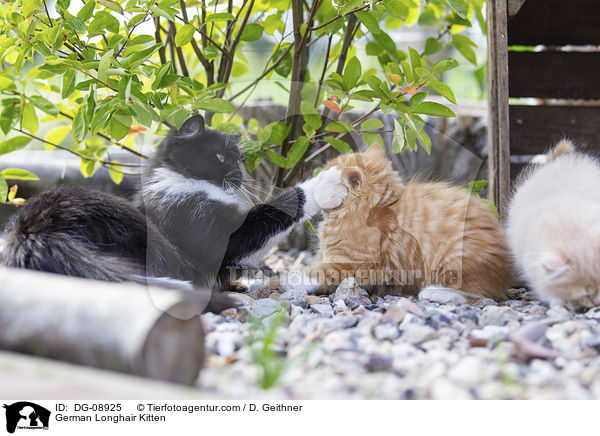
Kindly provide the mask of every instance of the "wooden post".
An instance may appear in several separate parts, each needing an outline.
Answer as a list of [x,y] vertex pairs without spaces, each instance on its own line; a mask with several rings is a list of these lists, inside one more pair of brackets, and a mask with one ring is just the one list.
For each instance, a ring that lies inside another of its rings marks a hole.
[[204,354],[204,333],[199,316],[180,318],[169,315],[164,309],[172,313],[200,313],[201,309],[196,302],[185,297],[178,291],[130,283],[110,283],[9,268],[0,268],[0,349],[25,353],[111,370],[125,372],[152,378],[188,384],[197,381]]
[[505,216],[507,203],[510,190],[510,148],[509,135],[508,70],[507,29],[507,0],[489,0],[487,4],[488,12],[488,138],[489,199],[496,205],[501,217]]

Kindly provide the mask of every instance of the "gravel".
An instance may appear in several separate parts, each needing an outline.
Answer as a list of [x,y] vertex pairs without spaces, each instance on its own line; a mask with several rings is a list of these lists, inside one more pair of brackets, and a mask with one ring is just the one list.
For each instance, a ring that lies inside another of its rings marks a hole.
[[[330,296],[290,289],[280,294],[280,290],[254,286],[250,293],[239,293],[234,296],[241,306],[218,314],[202,315],[207,331],[207,360],[199,381],[199,388],[230,398],[242,398],[252,396],[295,399],[371,399],[600,399],[600,308],[570,310],[560,306],[549,307],[524,289],[511,289],[509,300],[499,303],[486,299],[442,299],[438,302],[412,296],[369,297],[351,278]],[[287,265],[298,265],[299,256],[307,265],[311,259],[310,253],[271,252],[266,263],[277,272]],[[258,330],[252,318],[260,319]]]

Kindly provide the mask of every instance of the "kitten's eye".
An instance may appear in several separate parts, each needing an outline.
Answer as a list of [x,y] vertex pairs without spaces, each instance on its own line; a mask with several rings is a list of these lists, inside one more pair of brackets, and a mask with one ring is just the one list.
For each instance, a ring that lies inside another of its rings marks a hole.
[[217,159],[221,162],[224,162],[225,160],[225,158],[223,154],[216,154]]

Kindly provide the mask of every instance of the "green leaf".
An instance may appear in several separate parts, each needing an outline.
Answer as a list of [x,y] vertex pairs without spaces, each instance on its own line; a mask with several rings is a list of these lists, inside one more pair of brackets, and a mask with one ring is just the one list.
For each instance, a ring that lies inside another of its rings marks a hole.
[[421,130],[416,133],[416,135],[417,139],[423,148],[427,153],[428,155],[431,153],[431,149],[432,145],[431,140],[425,130]]
[[4,107],[4,108],[0,114],[0,127],[5,134],[9,134],[8,133],[11,129],[13,122],[19,111],[19,107],[15,104],[11,103]]
[[206,22],[223,21],[228,21],[236,19],[234,18],[236,17],[232,14],[227,12],[223,12],[219,13],[214,13],[207,16],[206,21]]
[[32,173],[28,171],[23,169],[12,168],[8,168],[1,171],[0,170],[0,174],[6,179],[23,180],[27,180],[34,181],[39,180],[39,177]]
[[402,61],[401,64],[402,70],[406,79],[409,84],[413,82],[414,82],[415,78],[414,78],[412,70],[410,66],[407,61]]
[[376,118],[372,118],[365,121],[361,124],[360,129],[360,130],[364,131],[368,131],[380,129],[384,127],[383,123],[380,119]]
[[[45,140],[53,144],[58,145],[62,142],[68,133],[71,129],[71,126],[58,126],[48,131],[44,137]],[[48,146],[47,144],[46,148],[51,150],[55,146]]]
[[[123,174],[121,165],[113,164],[115,165],[107,165],[108,172],[111,179],[114,183],[118,185],[122,182],[124,174]],[[115,162],[116,164],[116,161],[112,161]]]
[[192,41],[195,30],[194,26],[190,24],[186,24],[178,29],[175,38],[175,44],[177,47],[181,47],[191,42]]
[[476,55],[472,47],[476,47],[476,45],[467,37],[463,35],[456,35],[456,34],[452,36],[452,45],[470,62],[475,65],[477,65],[477,60]]
[[241,35],[240,39],[244,41],[254,41],[259,39],[262,35],[264,28],[260,24],[256,23],[248,23],[244,28]]
[[384,0],[383,3],[385,8],[389,14],[401,20],[405,20],[409,13],[409,9],[407,5],[403,1],[399,0]]
[[0,176],[0,202],[5,202],[8,194],[9,192],[8,186],[3,176],[1,174]]
[[23,107],[21,124],[23,128],[29,131],[30,133],[35,134],[39,128],[39,123],[38,118],[36,114],[35,109],[32,103],[25,103]]
[[274,163],[283,168],[290,169],[303,157],[307,150],[311,142],[304,136],[299,136],[294,142],[291,147],[286,158],[280,154],[270,149],[266,151],[269,159]]
[[448,0],[448,2],[453,10],[462,18],[466,18],[468,13],[468,6],[465,0]]
[[112,65],[113,57],[113,50],[110,50],[104,54],[100,59],[98,70],[98,77],[99,81],[106,83],[108,78],[107,71]]
[[121,6],[116,1],[112,0],[97,0],[98,2],[107,8],[116,12],[123,14],[123,10]]
[[73,138],[78,142],[82,141],[85,137],[87,132],[87,127],[85,117],[85,105],[82,105],[78,110],[73,120],[72,125],[72,130],[71,128]]
[[385,144],[382,137],[379,133],[371,132],[370,132],[362,135],[362,139],[365,144],[365,145],[369,146],[375,144],[379,145],[380,146],[384,148]]
[[69,97],[75,90],[75,69],[68,69],[63,76],[61,96],[64,99]]
[[81,19],[83,21],[87,21],[93,14],[93,13],[95,6],[95,1],[92,0],[85,3],[85,4],[77,14],[77,17]]
[[109,131],[111,136],[116,140],[120,140],[126,136],[129,132],[131,128],[131,119],[126,116],[117,114],[113,114],[110,120],[109,125]]
[[468,183],[468,188],[472,195],[477,196],[479,196],[484,188],[487,186],[488,182],[487,180],[475,180]]
[[356,11],[355,14],[359,21],[366,27],[368,31],[374,34],[381,32],[381,30],[378,21],[373,12],[369,11]]
[[353,151],[351,147],[345,142],[341,140],[337,139],[333,137],[326,137],[326,142],[333,146],[335,149],[341,153],[352,153]]
[[31,141],[31,138],[24,136],[17,136],[0,143],[0,155],[6,154],[23,148]]
[[262,129],[258,131],[257,138],[262,144],[267,145],[281,145],[288,135],[291,128],[291,124],[286,122],[275,122],[269,124]]
[[362,71],[361,64],[357,57],[353,56],[347,63],[343,73],[343,82],[345,90],[349,91],[356,86],[360,78]]
[[286,168],[291,168],[303,157],[307,150],[310,144],[310,142],[306,136],[299,136],[294,142],[291,147],[286,158]]
[[278,15],[269,15],[264,21],[264,29],[266,34],[273,35],[276,29],[283,35],[285,28],[285,24]]
[[104,11],[98,11],[95,15],[93,20],[90,24],[88,30],[88,34],[90,37],[93,36],[107,34],[107,31],[115,34],[119,32],[119,21],[108,12]]
[[320,114],[313,105],[313,104],[306,101],[301,102],[301,110],[305,123],[303,129],[306,134],[310,134],[320,128],[322,124],[322,120]]
[[233,104],[229,101],[221,98],[214,98],[210,100],[198,101],[193,104],[193,107],[200,110],[205,110],[209,112],[220,113],[228,113],[235,112],[235,108]]
[[414,107],[415,106],[419,105],[420,103],[424,101],[428,94],[428,92],[418,92],[412,96],[409,101],[409,105]]
[[36,4],[35,0],[22,0],[22,7],[23,15],[25,18],[29,18],[33,13],[35,9],[36,5]]
[[415,72],[417,68],[422,67],[422,61],[420,55],[416,50],[411,47],[408,48],[410,58],[410,62],[413,72]]
[[59,111],[57,107],[52,103],[46,99],[40,96],[30,96],[29,99],[34,106],[48,114],[54,117],[59,117]]
[[97,162],[93,160],[90,160],[82,158],[80,164],[80,170],[82,174],[85,178],[89,178],[90,177],[94,174],[98,167],[99,166]]
[[245,155],[246,165],[249,171],[251,172],[263,161],[264,157],[264,154],[261,150],[260,152],[248,154]]
[[405,150],[406,144],[405,131],[404,126],[399,120],[395,119],[394,122],[394,136],[392,145],[393,147],[393,153],[399,153]]
[[421,114],[444,117],[456,117],[455,113],[447,107],[439,103],[433,102],[423,102],[413,107],[411,112]]
[[431,71],[434,74],[439,73],[453,69],[459,66],[459,62],[454,59],[450,58],[446,58],[437,62],[432,66]]
[[445,45],[436,39],[436,38],[430,37],[426,40],[424,52],[425,55],[429,55],[434,54],[440,51],[444,46]]
[[352,131],[353,127],[347,123],[342,121],[336,121],[329,123],[325,128],[326,131],[340,133],[344,134]]
[[438,81],[431,81],[427,83],[427,86],[433,89],[452,103],[456,104],[456,100],[453,92],[450,87],[443,83]]

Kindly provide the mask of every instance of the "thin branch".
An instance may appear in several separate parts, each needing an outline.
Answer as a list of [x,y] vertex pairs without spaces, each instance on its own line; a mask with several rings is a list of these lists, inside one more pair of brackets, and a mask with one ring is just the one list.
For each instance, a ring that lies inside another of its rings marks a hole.
[[182,49],[179,47],[175,46],[174,41],[176,30],[175,23],[169,20],[169,27],[171,38],[173,41],[172,50],[174,47],[182,72],[183,76],[189,77],[189,74]]
[[[19,128],[13,128],[19,132],[31,138],[39,141],[43,143],[68,152],[83,159],[88,160],[95,160],[89,158],[89,157],[76,152],[68,148],[52,142],[46,140],[38,137],[30,133]],[[116,166],[120,165],[123,166],[123,164],[112,162],[111,161],[97,160],[101,165],[106,166]],[[119,172],[125,175],[138,175],[138,173],[128,173],[114,169],[111,170]]]
[[130,40],[132,34],[135,29],[141,24],[147,21],[148,12],[147,10],[143,20],[132,27],[125,40],[121,47],[118,51],[114,57],[118,58]]
[[330,51],[333,37],[332,33],[328,38],[327,48],[326,51],[323,68],[321,74],[318,84],[317,91],[315,96],[315,100],[313,106],[317,106],[318,101],[324,79],[329,63],[329,59]]
[[[154,18],[155,26],[155,41],[160,44],[162,44],[162,39],[160,33],[161,28],[160,24],[160,20],[159,16]],[[159,54],[160,60],[162,65],[166,64],[166,49],[164,43],[159,49]]]
[[255,79],[247,86],[243,89],[228,99],[233,100],[238,97],[256,84],[278,66],[291,50],[293,46],[291,43],[286,49],[280,56],[280,57],[276,59],[270,67],[264,70],[262,74]]
[[46,14],[49,20],[50,26],[51,27],[53,27],[53,23],[48,10],[47,5],[45,0],[43,0],[43,2]]

